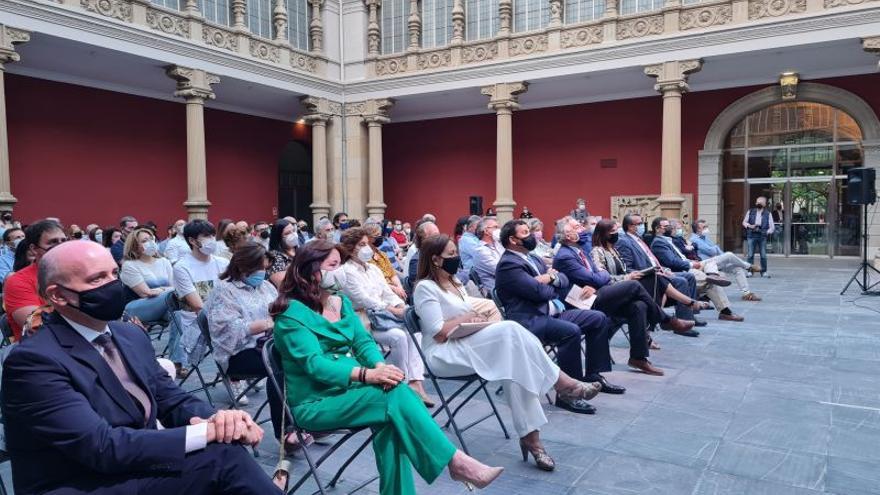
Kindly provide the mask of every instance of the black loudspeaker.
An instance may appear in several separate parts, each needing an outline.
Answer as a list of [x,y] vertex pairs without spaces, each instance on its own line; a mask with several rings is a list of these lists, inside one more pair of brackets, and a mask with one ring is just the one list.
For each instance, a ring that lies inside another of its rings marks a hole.
[[860,168],[855,168],[848,170],[847,175],[848,180],[847,191],[847,202],[851,205],[860,205],[875,204],[877,197],[875,185],[876,177],[876,169],[865,167]]
[[483,216],[483,196],[470,196],[469,203],[470,215],[474,215]]

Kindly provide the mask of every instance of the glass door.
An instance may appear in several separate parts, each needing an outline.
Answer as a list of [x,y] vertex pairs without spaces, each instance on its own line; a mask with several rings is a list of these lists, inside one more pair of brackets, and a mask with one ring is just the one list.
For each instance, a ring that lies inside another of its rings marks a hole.
[[809,255],[829,255],[830,238],[828,228],[832,223],[828,217],[832,191],[831,181],[809,182],[793,179],[790,183],[790,200],[789,205],[790,219],[789,250],[790,254]]

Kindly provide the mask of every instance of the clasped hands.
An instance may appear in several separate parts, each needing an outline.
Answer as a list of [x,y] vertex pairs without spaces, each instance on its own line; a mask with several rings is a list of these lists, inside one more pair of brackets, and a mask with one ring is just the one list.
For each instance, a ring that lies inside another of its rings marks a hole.
[[247,412],[236,410],[220,410],[208,419],[197,417],[191,418],[190,422],[191,426],[207,422],[207,443],[238,443],[256,447],[263,438],[264,432],[253,420]]
[[393,365],[382,363],[377,363],[375,368],[366,370],[365,379],[366,383],[380,386],[386,391],[398,385],[406,376],[400,369]]

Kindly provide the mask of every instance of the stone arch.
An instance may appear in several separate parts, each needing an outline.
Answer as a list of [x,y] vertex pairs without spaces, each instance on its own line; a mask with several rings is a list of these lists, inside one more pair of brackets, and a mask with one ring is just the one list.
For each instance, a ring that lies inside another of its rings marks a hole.
[[[716,240],[721,238],[723,222],[721,218],[722,168],[722,152],[726,138],[731,129],[749,115],[771,105],[783,102],[780,86],[770,86],[747,95],[733,102],[716,117],[707,133],[703,148],[699,153],[698,178],[698,196],[699,216],[705,219],[714,228]],[[862,143],[863,149],[864,166],[869,167],[880,168],[880,120],[870,105],[857,95],[849,91],[825,84],[807,82],[798,85],[796,101],[805,101],[825,104],[836,108],[849,114],[860,126],[863,137]],[[875,219],[868,227],[872,236],[869,242],[869,257],[873,259],[880,251],[880,219],[872,211],[880,210],[880,204],[869,207],[869,220]]]

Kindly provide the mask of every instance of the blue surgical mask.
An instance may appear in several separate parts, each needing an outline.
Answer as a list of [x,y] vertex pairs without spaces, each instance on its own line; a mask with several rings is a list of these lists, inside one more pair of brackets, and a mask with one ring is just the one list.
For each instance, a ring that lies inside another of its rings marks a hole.
[[644,236],[645,230],[645,225],[643,224],[639,224],[637,227],[637,228],[636,232],[638,236]]
[[247,277],[243,282],[256,289],[266,280],[266,272],[262,270],[253,273]]
[[583,231],[579,233],[579,243],[586,243],[591,241],[591,237],[592,237],[591,233],[587,231]]

